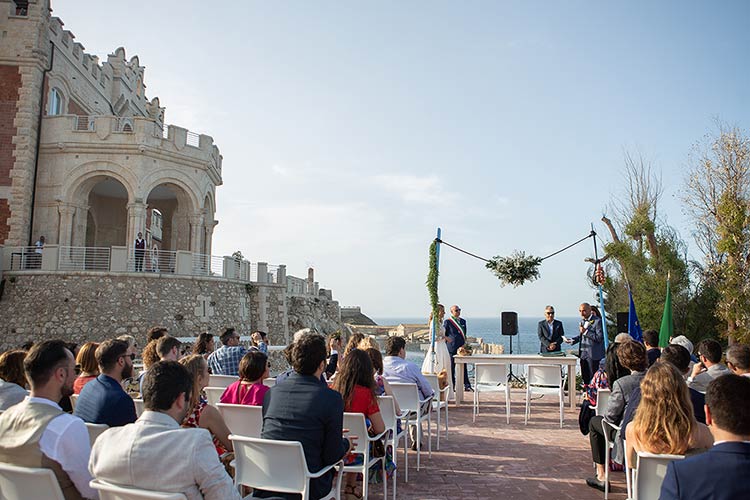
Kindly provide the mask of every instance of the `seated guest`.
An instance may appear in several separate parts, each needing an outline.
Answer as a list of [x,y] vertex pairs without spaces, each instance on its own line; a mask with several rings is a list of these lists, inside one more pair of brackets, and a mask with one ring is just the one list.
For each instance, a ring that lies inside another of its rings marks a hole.
[[[288,365],[293,367],[284,372],[283,372],[276,376],[276,385],[277,385],[287,380],[291,374],[295,373],[293,366],[293,348],[295,343],[304,336],[310,334],[315,334],[314,330],[307,328],[303,328],[294,333],[291,343],[284,349],[283,353]],[[328,385],[324,374],[321,373],[320,382],[327,387]]]
[[219,459],[208,430],[195,428],[181,428],[180,424],[192,409],[190,400],[193,393],[193,385],[190,375],[185,367],[174,361],[160,361],[152,366],[145,377],[143,388],[144,412],[137,422],[119,428],[109,429],[100,435],[93,447],[89,464],[90,471],[97,479],[122,486],[181,493],[191,500],[237,500],[241,498]]
[[731,373],[727,367],[720,363],[722,354],[722,349],[720,344],[716,341],[712,339],[705,339],[698,343],[696,350],[698,356],[699,362],[694,365],[691,374],[688,378],[688,385],[697,391],[705,393],[708,385],[711,381],[720,376]]
[[156,349],[160,361],[178,361],[180,356],[180,351],[181,343],[176,337],[166,336],[157,340]]
[[217,451],[220,456],[233,449],[232,444],[228,437],[230,432],[217,408],[208,404],[207,400],[201,396],[201,392],[209,384],[209,376],[207,362],[201,355],[190,355],[180,360],[181,364],[187,369],[191,376],[193,384],[193,390],[191,394],[191,410],[182,423],[182,427],[197,427],[208,430],[211,434]]
[[80,370],[80,372],[74,383],[74,393],[79,394],[84,386],[89,382],[95,379],[99,374],[99,370],[97,360],[95,354],[99,344],[94,342],[86,342],[81,348],[76,358],[76,363]]
[[[608,345],[604,362],[600,363],[599,367],[592,377],[591,382],[583,385],[584,399],[579,412],[579,427],[583,435],[588,435],[590,422],[591,418],[595,415],[595,411],[592,407],[597,405],[598,395],[598,391],[602,389],[610,389],[612,384],[618,379],[626,375],[630,375],[630,370],[622,366],[617,355],[617,348],[622,343],[615,342]],[[633,340],[628,336],[627,341]]]
[[[130,378],[123,380],[123,387],[129,395],[134,398],[140,398],[140,381],[134,367],[134,371]],[[132,353],[136,353],[138,349],[136,339],[132,335],[124,334],[117,337],[118,340],[123,340],[127,342]]]
[[27,395],[26,387],[27,383],[24,371],[24,360],[26,356],[26,351],[22,350],[14,350],[5,352],[0,355],[0,411],[6,410],[10,407],[23,401]]
[[72,354],[61,339],[33,344],[24,361],[24,369],[31,386],[30,396],[22,402],[6,410],[0,417],[0,462],[26,467],[47,468],[54,472],[65,499],[98,498],[98,493],[88,485],[92,478],[87,469],[90,452],[89,435],[84,422],[79,418],[64,412],[57,402],[64,397],[73,394],[73,385],[75,378],[75,362]]
[[[413,383],[417,385],[419,395],[421,400],[426,400],[434,395],[434,391],[429,383],[422,373],[420,367],[413,363],[406,360],[406,342],[403,337],[395,336],[391,336],[386,341],[385,349],[386,353],[383,364],[383,372],[386,379],[392,383]],[[409,429],[410,437],[412,441],[412,448],[416,449],[417,436],[416,432],[422,429],[412,425]],[[424,402],[420,410],[422,415],[426,415],[432,405],[431,400]]]
[[[597,476],[586,480],[587,485],[603,491],[605,487],[605,446],[604,431],[601,420],[606,419],[608,423],[620,425],[626,407],[630,400],[630,396],[634,388],[639,386],[647,367],[647,360],[645,348],[641,343],[633,341],[626,341],[619,345],[617,349],[618,357],[623,366],[631,370],[630,374],[617,380],[613,385],[605,415],[592,417],[589,426],[589,435],[593,461],[596,465]],[[622,464],[622,449],[616,449],[613,459]],[[617,443],[622,442],[617,436],[610,433],[610,441]]]
[[660,500],[684,499],[697,500],[730,500],[750,498],[750,484],[744,476],[750,468],[750,386],[750,378],[731,374],[718,377],[709,383],[706,394],[706,420],[714,439],[714,445],[708,452],[669,463],[661,489]]
[[743,376],[750,377],[750,345],[742,344],[735,344],[730,346],[726,354],[727,367],[735,374]]
[[[341,394],[344,402],[344,412],[360,413],[365,416],[370,432],[374,435],[379,434],[385,430],[385,426],[376,397],[376,386],[373,374],[374,372],[369,355],[362,350],[357,349],[350,352],[344,360],[332,388]],[[361,498],[363,492],[356,483],[358,473],[346,473],[345,478],[345,493]],[[348,455],[345,461],[346,465],[354,464],[358,460],[361,465],[362,456]]]
[[147,331],[146,338],[146,342],[148,343],[152,341],[157,340],[167,335],[168,335],[168,329],[162,326],[153,326]]
[[365,337],[365,335],[361,333],[353,333],[350,337],[344,349],[339,361],[341,361],[345,358],[348,353],[357,348],[359,344]]
[[655,330],[647,330],[643,332],[643,342],[647,350],[648,366],[652,366],[657,359],[661,356],[661,351],[658,346],[659,340],[659,333]]
[[[365,351],[368,355],[372,363],[374,372],[374,377],[376,385],[376,393],[379,397],[383,395],[394,396],[390,385],[383,375],[384,371],[383,364],[383,358],[380,350],[369,348]],[[397,401],[394,400],[397,415],[400,411]]]
[[240,335],[236,332],[234,328],[227,328],[220,337],[222,346],[211,354],[208,358],[208,364],[212,374],[237,376],[239,371],[239,362],[247,351],[244,347],[240,345]]
[[126,425],[135,421],[137,417],[133,400],[124,390],[121,383],[132,375],[134,354],[125,341],[114,339],[101,343],[95,353],[100,372],[96,379],[86,384],[79,395],[74,413],[86,422],[100,424],[106,424],[111,427]]
[[[321,335],[310,333],[300,337],[292,346],[292,362],[294,371],[284,383],[277,384],[266,393],[263,405],[264,422],[261,437],[267,439],[298,441],[302,444],[309,472],[315,472],[342,459],[352,448],[351,441],[342,437],[344,404],[341,395],[319,382],[326,365],[326,341]],[[332,471],[310,481],[310,499],[319,499],[330,491],[334,475]],[[255,490],[253,497],[296,499],[298,495]]]
[[329,355],[325,372],[326,376],[330,379],[336,372],[338,364],[339,352],[342,348],[341,332],[337,331],[329,335],[328,339]]
[[267,355],[259,351],[250,351],[243,356],[239,366],[239,375],[240,379],[227,387],[220,398],[220,403],[235,404],[240,404],[252,406],[262,406],[265,394],[270,388],[262,383],[269,374],[269,364]]
[[357,346],[358,349],[364,351],[371,348],[379,351],[380,348],[376,340],[373,336],[367,336],[362,340],[361,340]]
[[647,372],[640,385],[641,397],[633,422],[627,427],[626,436],[628,465],[631,469],[636,467],[637,459],[636,454],[641,451],[658,454],[684,455],[690,450],[703,450],[713,445],[713,439],[706,425],[696,422],[686,383],[681,373],[670,362],[662,361],[653,365]]
[[250,350],[254,350],[259,351],[265,354],[268,354],[268,333],[261,331],[256,331],[251,334],[251,339],[252,345]]
[[192,354],[198,354],[203,356],[207,359],[210,354],[214,351],[215,345],[213,334],[205,332],[199,335],[198,339],[195,343],[192,350]]

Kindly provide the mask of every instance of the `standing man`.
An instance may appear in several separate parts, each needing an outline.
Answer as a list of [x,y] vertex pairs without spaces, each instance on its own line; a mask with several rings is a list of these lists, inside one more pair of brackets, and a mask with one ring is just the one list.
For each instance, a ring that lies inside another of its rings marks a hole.
[[563,325],[561,321],[554,319],[555,312],[553,306],[549,305],[545,309],[545,315],[546,319],[538,322],[538,337],[540,341],[540,353],[557,352],[561,351],[561,344],[563,340],[564,332]]
[[593,314],[590,304],[586,303],[582,303],[579,307],[579,312],[582,318],[579,327],[579,335],[570,339],[563,339],[567,342],[573,344],[579,343],[579,356],[581,367],[581,373],[584,385],[590,384],[592,376],[598,369],[600,361],[605,357],[605,353],[603,341],[604,337],[600,318]]
[[145,253],[145,247],[146,243],[142,236],[142,232],[138,232],[137,237],[134,243],[135,253],[135,272],[143,272],[143,264]]
[[45,243],[45,236],[41,235],[35,243],[34,258],[33,256],[31,268],[37,269],[41,269],[43,255],[43,251]]
[[[455,360],[454,358],[457,353],[459,348],[465,345],[466,341],[466,332],[467,330],[466,321],[460,317],[461,309],[457,304],[450,307],[451,316],[444,321],[444,324],[447,346],[451,359],[452,384],[455,389]],[[464,390],[471,392],[472,389],[468,375],[467,365],[464,363]]]

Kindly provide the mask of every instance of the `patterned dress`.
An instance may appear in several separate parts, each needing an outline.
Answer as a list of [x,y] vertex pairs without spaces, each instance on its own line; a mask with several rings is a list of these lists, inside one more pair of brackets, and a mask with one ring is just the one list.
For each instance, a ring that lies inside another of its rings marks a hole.
[[[200,417],[204,409],[208,404],[206,399],[201,396],[199,402],[194,407],[192,412],[186,416],[182,423],[182,427],[189,428],[199,428]],[[226,454],[227,450],[223,447],[216,437],[212,433],[213,442],[219,456]]]

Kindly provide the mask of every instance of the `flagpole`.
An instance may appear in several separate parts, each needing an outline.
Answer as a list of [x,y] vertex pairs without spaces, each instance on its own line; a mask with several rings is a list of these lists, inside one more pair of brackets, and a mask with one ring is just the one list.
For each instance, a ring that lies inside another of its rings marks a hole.
[[[609,343],[607,329],[606,313],[605,310],[602,284],[597,280],[600,310],[602,317],[602,326],[604,341],[605,351],[608,347]],[[591,233],[593,237],[593,242],[595,257],[595,277],[596,275],[596,266],[600,265],[598,257],[598,252],[596,240],[596,233],[594,229],[593,223],[591,223]]]
[[[436,333],[438,330],[438,325],[437,310],[432,310],[431,337],[431,344],[430,353],[431,363],[430,365],[433,371],[435,370],[436,358],[435,348],[436,340]],[[441,228],[437,227],[436,244],[436,271],[438,282],[439,280],[440,245],[441,243]]]

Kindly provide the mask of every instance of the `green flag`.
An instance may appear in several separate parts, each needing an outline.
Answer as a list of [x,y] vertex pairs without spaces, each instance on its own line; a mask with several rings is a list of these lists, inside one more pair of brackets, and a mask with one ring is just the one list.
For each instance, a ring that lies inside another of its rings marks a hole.
[[659,347],[665,347],[669,344],[669,339],[674,333],[674,327],[672,307],[670,284],[668,280],[667,287],[666,296],[663,313],[659,336]]

